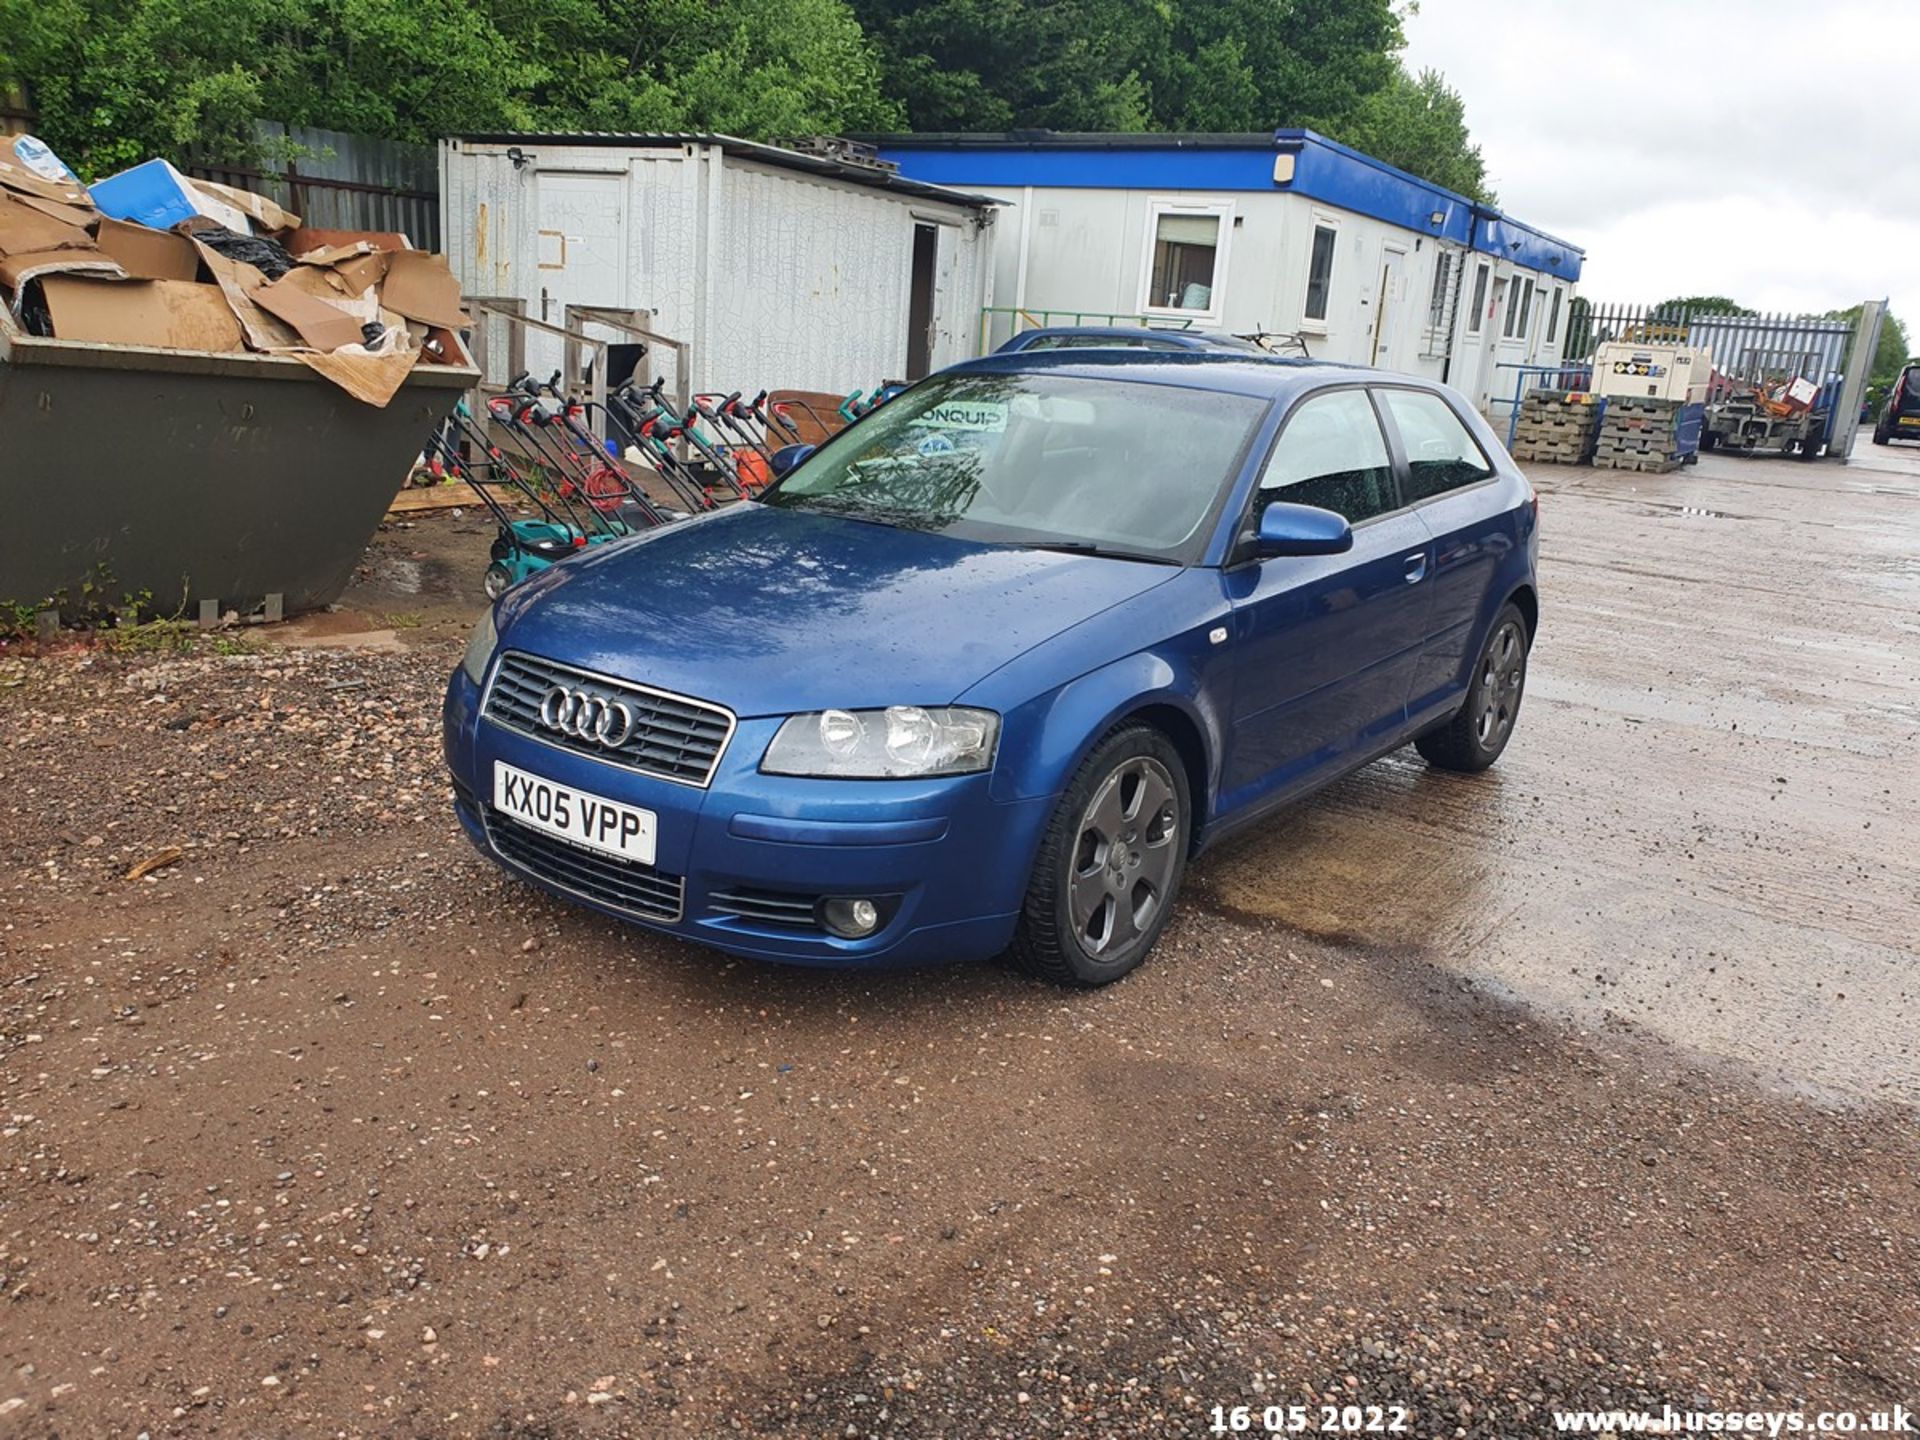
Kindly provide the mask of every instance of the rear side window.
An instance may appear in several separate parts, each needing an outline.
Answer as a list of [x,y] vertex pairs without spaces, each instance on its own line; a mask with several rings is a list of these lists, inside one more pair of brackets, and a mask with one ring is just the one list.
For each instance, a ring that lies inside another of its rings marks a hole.
[[1414,503],[1488,478],[1495,473],[1481,449],[1448,404],[1438,395],[1419,391],[1388,389],[1379,392],[1402,440],[1408,462],[1407,503]]
[[1388,454],[1375,412],[1364,391],[1353,389],[1312,396],[1301,402],[1288,419],[1260,480],[1261,503],[1280,501],[1324,508],[1355,522],[1398,508]]

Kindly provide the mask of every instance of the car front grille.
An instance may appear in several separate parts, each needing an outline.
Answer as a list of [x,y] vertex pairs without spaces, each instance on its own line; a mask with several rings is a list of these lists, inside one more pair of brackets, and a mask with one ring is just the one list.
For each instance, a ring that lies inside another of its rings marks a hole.
[[821,930],[816,911],[817,897],[748,887],[736,887],[732,889],[712,892],[707,903],[714,912],[753,923],[814,931]]
[[560,890],[638,918],[673,923],[682,917],[685,879],[636,862],[601,855],[526,827],[489,808],[482,812],[489,841],[498,857],[533,877]]
[[[708,786],[735,726],[735,716],[723,707],[516,652],[500,656],[482,710],[492,722],[557,747],[669,781],[700,787]],[[631,734],[620,745],[612,747],[545,725],[541,718],[542,704],[555,688],[623,706],[633,719]]]

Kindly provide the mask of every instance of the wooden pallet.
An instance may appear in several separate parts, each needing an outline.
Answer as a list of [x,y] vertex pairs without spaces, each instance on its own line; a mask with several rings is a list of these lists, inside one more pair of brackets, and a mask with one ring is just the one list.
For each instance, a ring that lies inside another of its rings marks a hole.
[[1567,464],[1579,464],[1587,457],[1584,446],[1550,446],[1517,442],[1510,454],[1515,460],[1525,462]]
[[1644,473],[1668,473],[1679,469],[1682,463],[1680,459],[1669,454],[1631,453],[1604,455],[1596,453],[1593,459],[1595,469],[1608,469]]

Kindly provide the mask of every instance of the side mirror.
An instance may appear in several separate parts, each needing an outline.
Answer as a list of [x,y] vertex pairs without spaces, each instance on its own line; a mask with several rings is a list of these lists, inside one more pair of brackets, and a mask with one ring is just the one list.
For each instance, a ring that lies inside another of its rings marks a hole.
[[781,478],[794,469],[811,455],[817,447],[812,444],[792,444],[774,451],[770,457],[770,468],[774,478]]
[[1258,558],[1341,554],[1352,549],[1353,537],[1350,524],[1344,517],[1323,508],[1284,502],[1272,502],[1261,513],[1254,546]]

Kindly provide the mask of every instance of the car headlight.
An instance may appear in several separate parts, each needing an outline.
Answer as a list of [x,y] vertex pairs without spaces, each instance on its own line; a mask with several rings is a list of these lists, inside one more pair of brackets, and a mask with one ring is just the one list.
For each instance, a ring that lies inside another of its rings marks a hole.
[[471,634],[462,661],[462,670],[477,686],[483,682],[487,667],[497,644],[497,632],[492,605],[489,606],[480,617]]
[[993,764],[1001,718],[991,711],[957,707],[892,706],[882,710],[832,710],[794,715],[785,721],[769,747],[760,767],[764,773],[824,778],[901,778],[969,774],[987,771]]

